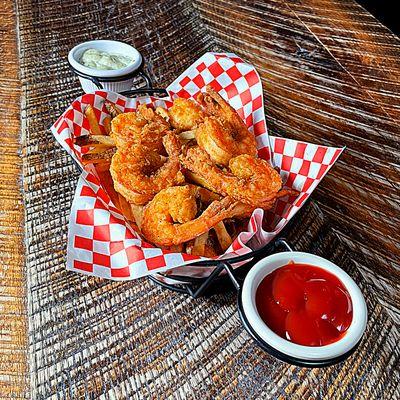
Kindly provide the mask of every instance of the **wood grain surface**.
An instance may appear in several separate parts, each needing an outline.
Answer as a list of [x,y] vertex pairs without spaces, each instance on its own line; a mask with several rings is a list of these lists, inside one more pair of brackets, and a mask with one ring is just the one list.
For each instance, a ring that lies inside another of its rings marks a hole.
[[12,3],[6,0],[0,0],[1,11],[0,24],[0,125],[1,138],[0,143],[0,399],[22,399],[27,398],[27,326],[25,298],[24,250],[23,241],[23,201],[21,191],[21,183],[22,161],[20,155],[20,83],[18,77],[18,63],[16,33],[16,21]]
[[[10,2],[0,2],[2,35],[0,42],[2,53],[0,87],[2,139],[0,143],[0,166],[3,178],[0,182],[0,230],[2,328],[0,359],[0,398],[183,398],[302,398],[379,399],[400,397],[398,329],[393,321],[399,322],[399,94],[399,40],[353,1],[321,0],[263,1],[181,0],[172,2],[71,0],[15,0],[19,31],[20,73],[23,98],[21,117],[24,141],[22,146],[26,244],[26,278],[22,270],[24,249],[22,245],[19,140],[19,81],[17,77],[16,31]],[[367,333],[357,353],[344,363],[327,369],[305,370],[280,363],[256,347],[241,326],[232,293],[195,301],[161,289],[144,280],[117,284],[66,272],[64,265],[68,216],[78,174],[70,158],[56,144],[47,128],[81,91],[66,62],[67,51],[78,42],[98,38],[121,39],[133,44],[144,54],[149,72],[157,86],[165,86],[206,50],[232,50],[254,64],[262,77],[268,126],[271,134],[348,148],[313,196],[319,206],[310,203],[297,217],[290,236],[297,248],[328,257],[348,271],[359,283],[367,299],[370,316]],[[29,344],[26,337],[25,278],[28,291]],[[27,387],[26,345],[29,349],[30,391]]]
[[196,4],[204,22],[218,46],[223,49],[233,50],[255,65],[263,80],[268,129],[270,133],[315,143],[348,147],[341,158],[313,195],[325,213],[334,220],[342,238],[349,246],[353,257],[396,320],[400,322],[399,306],[400,302],[400,172],[399,168],[400,152],[400,126],[399,122],[400,100],[400,41],[357,3],[327,0],[249,1],[197,0]]

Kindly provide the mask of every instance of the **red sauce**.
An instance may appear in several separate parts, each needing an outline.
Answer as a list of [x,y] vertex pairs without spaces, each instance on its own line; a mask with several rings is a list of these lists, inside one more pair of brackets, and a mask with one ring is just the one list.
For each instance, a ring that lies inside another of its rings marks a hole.
[[341,339],[351,324],[353,312],[350,295],[340,280],[332,274],[320,268],[304,264],[292,263],[279,268],[265,277],[258,287],[256,294],[256,304],[260,316],[271,329],[280,336],[294,343],[309,346],[323,346],[337,341]]

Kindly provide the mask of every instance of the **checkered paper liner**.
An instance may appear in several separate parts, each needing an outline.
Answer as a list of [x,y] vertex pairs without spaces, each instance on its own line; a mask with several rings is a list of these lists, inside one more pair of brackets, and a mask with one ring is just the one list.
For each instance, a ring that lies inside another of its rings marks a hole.
[[[278,234],[301,207],[344,149],[322,146],[281,138],[268,136],[264,112],[262,86],[255,68],[232,53],[206,53],[193,64],[167,87],[168,96],[164,98],[149,96],[127,98],[114,92],[98,91],[78,97],[59,118],[51,128],[56,139],[83,169],[78,182],[70,213],[68,234],[67,269],[74,271],[115,280],[127,280],[162,272],[201,277],[210,274],[210,267],[198,267],[186,264],[207,258],[157,248],[142,239],[112,202],[94,167],[89,165],[84,168],[81,162],[83,149],[73,144],[73,138],[89,134],[89,124],[83,113],[88,103],[92,106],[103,130],[103,120],[108,114],[104,104],[105,100],[112,102],[124,112],[134,111],[141,103],[169,108],[176,97],[193,98],[209,84],[232,105],[256,137],[259,157],[267,160],[279,169],[285,186],[299,191],[300,195],[278,199],[273,209],[266,212],[257,208],[249,219],[247,231],[241,232],[221,258],[229,258],[247,253],[269,242]],[[253,248],[248,247],[250,241]]]

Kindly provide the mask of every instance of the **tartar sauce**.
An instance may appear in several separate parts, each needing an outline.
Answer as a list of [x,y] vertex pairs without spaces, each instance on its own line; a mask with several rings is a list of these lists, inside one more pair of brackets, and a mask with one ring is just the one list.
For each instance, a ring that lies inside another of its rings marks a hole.
[[80,60],[80,63],[87,67],[99,70],[114,70],[123,68],[127,66],[133,62],[133,59],[120,54],[113,54],[95,49],[90,48],[86,50],[83,54]]

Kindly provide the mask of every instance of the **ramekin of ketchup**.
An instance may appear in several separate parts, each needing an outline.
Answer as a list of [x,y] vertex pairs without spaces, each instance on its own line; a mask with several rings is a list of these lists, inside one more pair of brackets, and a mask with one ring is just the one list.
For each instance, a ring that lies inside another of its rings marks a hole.
[[367,309],[362,293],[351,277],[339,267],[328,260],[312,254],[300,252],[283,252],[268,256],[252,267],[244,282],[240,296],[242,319],[255,338],[272,354],[283,360],[297,365],[314,366],[329,365],[342,360],[352,353],[365,331],[367,319]]

